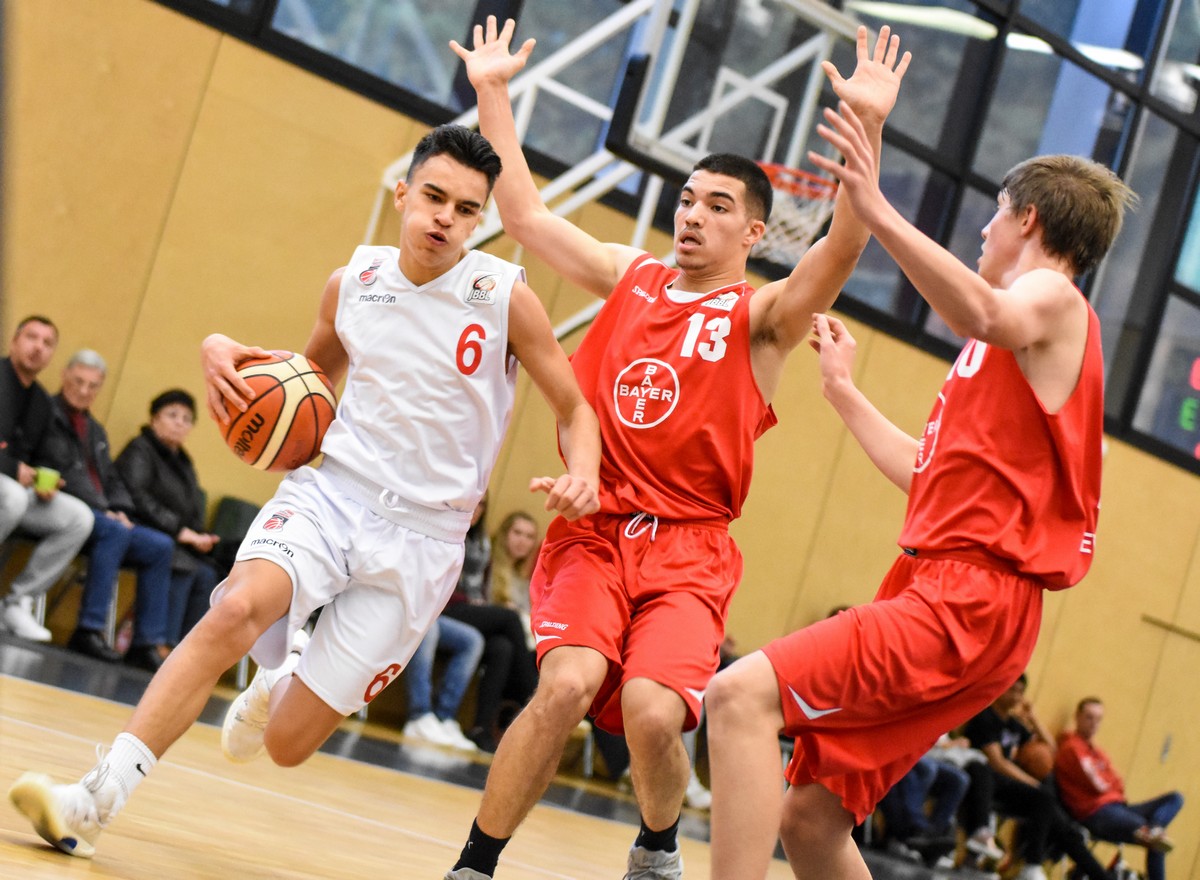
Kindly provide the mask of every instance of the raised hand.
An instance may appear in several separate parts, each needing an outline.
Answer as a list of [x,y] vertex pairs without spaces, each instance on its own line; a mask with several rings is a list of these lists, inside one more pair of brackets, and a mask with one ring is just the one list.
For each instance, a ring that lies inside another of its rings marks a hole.
[[474,50],[468,50],[452,39],[449,44],[450,48],[464,61],[469,80],[477,89],[483,84],[491,82],[507,83],[524,67],[536,43],[535,39],[529,38],[514,55],[509,50],[516,24],[513,19],[507,19],[502,30],[498,34],[496,16],[488,15],[486,22],[486,37],[484,26],[476,24],[473,30]]
[[823,388],[827,394],[835,390],[839,384],[852,384],[852,369],[855,355],[856,343],[843,322],[832,315],[818,313],[813,315],[813,331],[808,344],[818,352]]
[[827,107],[823,112],[828,125],[817,125],[818,134],[838,150],[844,159],[841,163],[813,151],[808,151],[808,158],[814,165],[838,179],[859,219],[871,229],[873,217],[879,216],[877,209],[887,204],[878,186],[878,159],[871,144],[871,140],[863,123],[847,103],[841,101],[838,113]]
[[900,37],[891,33],[889,26],[885,25],[880,29],[873,53],[868,52],[868,33],[865,25],[858,28],[856,45],[857,65],[850,79],[843,78],[834,65],[827,60],[822,65],[838,98],[850,106],[864,123],[870,125],[881,125],[894,106],[901,81],[911,61],[911,51],[899,56]]

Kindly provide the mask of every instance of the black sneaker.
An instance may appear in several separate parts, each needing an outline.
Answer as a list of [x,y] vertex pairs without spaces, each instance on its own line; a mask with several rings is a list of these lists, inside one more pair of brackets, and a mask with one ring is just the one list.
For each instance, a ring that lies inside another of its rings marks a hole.
[[70,638],[67,644],[68,649],[105,662],[114,663],[122,659],[122,655],[108,645],[102,633],[96,630],[77,628]]

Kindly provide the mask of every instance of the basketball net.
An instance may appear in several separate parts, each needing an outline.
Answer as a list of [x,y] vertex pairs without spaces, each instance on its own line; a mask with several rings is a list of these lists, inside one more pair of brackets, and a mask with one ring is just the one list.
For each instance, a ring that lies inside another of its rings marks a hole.
[[759,163],[770,180],[774,193],[772,213],[763,236],[751,251],[751,257],[766,260],[781,266],[792,267],[798,262],[820,232],[833,210],[837,191],[837,182],[823,177],[779,163]]

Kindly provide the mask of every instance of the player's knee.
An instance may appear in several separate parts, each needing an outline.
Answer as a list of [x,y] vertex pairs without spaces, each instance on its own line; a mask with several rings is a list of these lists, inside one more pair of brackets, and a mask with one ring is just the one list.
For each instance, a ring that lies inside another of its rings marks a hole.
[[269,725],[264,733],[264,743],[267,754],[276,765],[285,768],[293,768],[305,762],[311,755],[314,750],[297,741],[294,736],[276,733]]
[[573,726],[581,720],[587,712],[595,692],[583,676],[567,669],[549,677],[543,677],[539,684],[535,697],[527,709],[544,718],[557,718]]
[[704,700],[705,710],[708,714],[711,723],[746,717],[747,713],[753,710],[753,702],[748,691],[736,670],[730,668],[720,673],[713,678],[705,692]]

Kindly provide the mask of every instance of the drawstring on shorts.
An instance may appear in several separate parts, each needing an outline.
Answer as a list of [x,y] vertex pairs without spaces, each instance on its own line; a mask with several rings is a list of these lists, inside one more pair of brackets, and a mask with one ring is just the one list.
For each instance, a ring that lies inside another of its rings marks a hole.
[[625,537],[632,540],[649,530],[651,543],[655,540],[659,521],[657,515],[640,511],[632,516],[624,530]]

